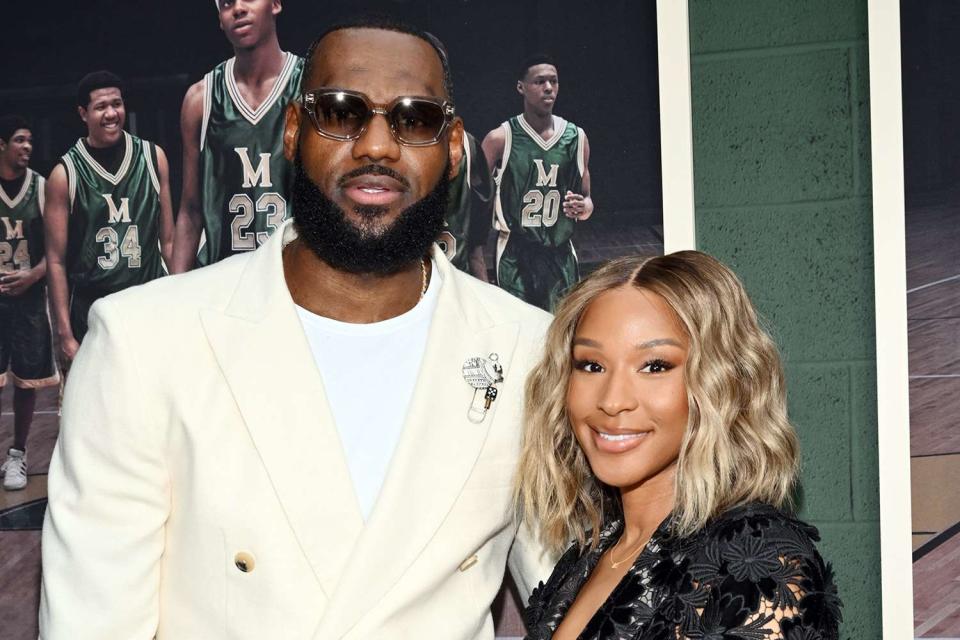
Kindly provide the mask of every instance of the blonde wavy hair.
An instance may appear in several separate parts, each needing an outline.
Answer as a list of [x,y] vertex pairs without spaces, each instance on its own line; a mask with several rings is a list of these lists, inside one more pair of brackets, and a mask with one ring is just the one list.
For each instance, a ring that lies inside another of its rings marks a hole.
[[523,442],[515,495],[521,514],[537,528],[546,547],[560,551],[574,539],[582,545],[595,545],[604,520],[620,512],[619,493],[599,481],[593,474],[566,415],[566,392],[572,365],[572,342],[578,323],[588,305],[603,292],[628,286],[656,293],[672,308],[690,340],[685,370],[689,415],[675,476],[675,502],[671,521],[674,534],[684,536],[701,529],[710,519],[739,504],[758,500],[780,507],[790,502],[798,467],[799,447],[794,429],[788,420],[782,367],[776,346],[761,326],[755,310],[738,278],[731,270],[707,254],[695,251],[683,251],[653,258],[629,257],[609,261],[574,287],[560,303],[547,335],[545,353],[526,382]]

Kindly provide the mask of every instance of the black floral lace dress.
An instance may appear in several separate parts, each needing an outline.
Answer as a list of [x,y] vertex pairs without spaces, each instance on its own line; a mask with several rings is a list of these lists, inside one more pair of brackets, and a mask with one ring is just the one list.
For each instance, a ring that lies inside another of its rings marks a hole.
[[[813,543],[820,539],[817,530],[768,505],[752,504],[732,509],[690,538],[670,537],[666,522],[660,526],[620,583],[588,623],[578,640],[836,640],[841,617],[839,600],[829,564],[824,563]],[[547,582],[534,590],[524,616],[528,631],[527,640],[546,640],[551,638],[603,553],[618,540],[623,522],[614,521],[603,529],[598,546],[583,553],[576,544],[563,555]]]

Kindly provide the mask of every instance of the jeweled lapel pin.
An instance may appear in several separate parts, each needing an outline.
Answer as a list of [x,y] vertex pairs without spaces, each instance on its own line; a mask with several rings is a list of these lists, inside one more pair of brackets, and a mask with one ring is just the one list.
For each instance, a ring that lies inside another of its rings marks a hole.
[[[478,423],[482,422],[492,403],[497,398],[498,390],[495,385],[503,381],[503,367],[498,363],[499,357],[497,353],[492,353],[487,357],[470,357],[463,364],[462,371],[465,381],[475,390],[474,395],[467,413],[467,417],[471,422]],[[484,390],[482,407],[477,406],[477,396],[480,390]]]

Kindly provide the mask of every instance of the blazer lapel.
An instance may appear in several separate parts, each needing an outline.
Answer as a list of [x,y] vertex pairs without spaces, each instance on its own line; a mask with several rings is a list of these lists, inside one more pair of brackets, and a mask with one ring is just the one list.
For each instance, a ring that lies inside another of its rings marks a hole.
[[329,597],[334,591],[344,566],[364,526],[339,439],[319,375],[282,273],[283,236],[293,234],[288,224],[250,257],[233,298],[225,310],[205,310],[200,316],[210,344],[297,539],[320,584]]
[[462,296],[450,265],[440,253],[435,251],[435,263],[443,280],[420,371],[402,434],[373,512],[350,558],[323,620],[315,633],[315,638],[340,638],[397,583],[441,525],[473,469],[496,413],[496,401],[481,424],[468,421],[467,412],[475,392],[462,377],[462,364],[467,358],[497,353],[506,377],[510,375],[510,360],[516,345],[519,327],[514,324],[491,325],[486,312],[470,298]]

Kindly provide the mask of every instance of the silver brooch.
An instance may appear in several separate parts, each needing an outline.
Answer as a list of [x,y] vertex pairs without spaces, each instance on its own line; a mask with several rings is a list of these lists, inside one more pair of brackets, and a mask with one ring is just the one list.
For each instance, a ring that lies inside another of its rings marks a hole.
[[[495,385],[503,381],[503,367],[498,363],[499,358],[498,354],[492,353],[487,357],[470,357],[463,363],[462,370],[464,379],[475,391],[467,414],[470,421],[476,423],[482,422],[492,403],[497,398],[498,390]],[[483,392],[481,405],[479,397],[481,389]]]

